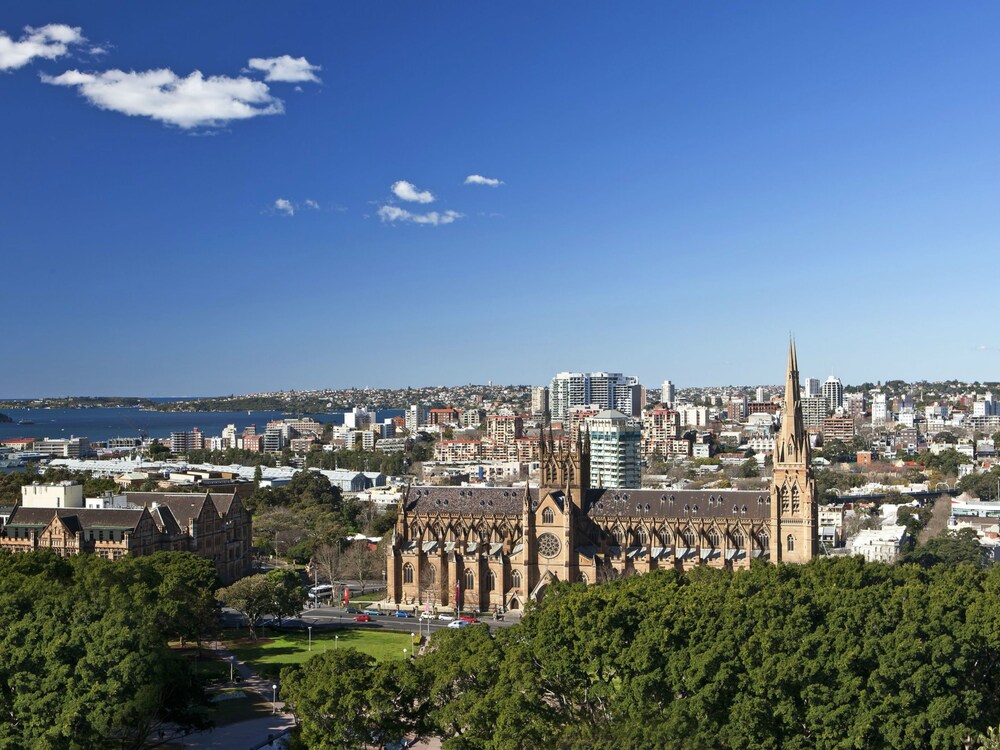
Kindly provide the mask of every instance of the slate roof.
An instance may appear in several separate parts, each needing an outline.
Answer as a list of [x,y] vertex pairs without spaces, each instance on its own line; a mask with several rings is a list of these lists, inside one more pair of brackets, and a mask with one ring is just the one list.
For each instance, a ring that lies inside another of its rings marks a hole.
[[[408,513],[430,514],[437,513],[475,515],[521,515],[524,508],[524,489],[504,487],[478,488],[426,486],[414,486],[409,488],[405,502],[405,507]],[[532,497],[537,499],[537,490],[532,489]]]
[[58,516],[74,532],[90,528],[104,528],[134,530],[141,519],[145,511],[134,509],[39,508],[30,508],[18,507],[12,515],[7,526],[14,526],[43,528],[49,525],[54,516]]
[[[589,516],[672,518],[686,517],[770,519],[770,495],[767,490],[755,491],[722,489],[714,490],[668,490],[592,489],[587,494],[586,509]],[[439,513],[469,515],[519,515],[523,513],[525,489],[496,487],[484,488],[411,486],[406,497],[405,508],[408,513],[427,514]],[[533,487],[529,491],[532,501],[539,500],[539,490]],[[561,491],[553,490],[550,494],[561,505]]]
[[196,520],[200,515],[209,496],[205,493],[174,493],[152,492],[126,492],[127,502],[151,509],[153,504],[168,507],[177,523],[184,527],[190,528],[192,520]]
[[596,516],[649,517],[683,517],[737,518],[770,519],[770,495],[768,490],[756,491],[720,489],[712,490],[666,490],[592,489],[587,493],[588,515]]

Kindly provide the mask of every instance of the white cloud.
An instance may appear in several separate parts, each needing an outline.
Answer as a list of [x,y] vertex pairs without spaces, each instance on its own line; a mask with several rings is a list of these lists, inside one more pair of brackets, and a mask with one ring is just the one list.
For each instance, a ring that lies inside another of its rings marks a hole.
[[449,224],[464,216],[460,213],[450,210],[441,212],[433,211],[423,214],[416,214],[396,206],[390,205],[384,205],[379,208],[377,213],[382,221],[390,223],[398,221],[435,226]]
[[466,177],[464,184],[469,185],[482,185],[494,187],[504,184],[501,180],[494,178],[488,178],[478,174],[474,174]]
[[429,191],[420,191],[410,182],[404,180],[400,180],[391,185],[391,190],[399,199],[410,202],[415,202],[424,204],[433,202],[435,199],[434,195]]
[[287,216],[294,216],[295,212],[295,207],[289,200],[282,198],[277,198],[274,203],[274,210]]
[[50,24],[39,28],[25,27],[24,35],[16,42],[0,30],[0,71],[17,69],[26,65],[36,58],[55,59],[66,55],[72,45],[80,44],[85,41],[80,28],[61,24]]
[[319,204],[315,200],[309,199],[304,200],[304,205],[308,208],[316,210],[319,210],[320,208]]
[[277,57],[269,58],[253,58],[249,60],[248,65],[249,69],[266,72],[265,80],[271,82],[321,82],[314,72],[321,70],[321,66],[310,64],[305,57],[293,58],[289,54]]
[[56,77],[42,76],[43,81],[50,84],[75,87],[92,104],[100,108],[134,116],[143,116],[186,129],[190,128],[218,126],[230,121],[283,113],[283,102],[272,95],[266,84],[244,77],[211,76],[206,78],[198,70],[183,78],[168,69],[138,72],[115,70],[93,73],[70,70]]

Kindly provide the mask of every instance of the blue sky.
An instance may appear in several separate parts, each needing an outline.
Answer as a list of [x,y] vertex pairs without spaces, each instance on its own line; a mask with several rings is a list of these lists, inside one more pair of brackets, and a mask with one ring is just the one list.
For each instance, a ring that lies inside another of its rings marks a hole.
[[[0,395],[229,393],[292,388],[509,382],[541,384],[561,369],[605,369],[637,374],[651,387],[666,378],[683,385],[780,382],[788,333],[795,331],[803,375],[857,382],[893,378],[1000,379],[995,259],[1000,233],[999,5],[968,2],[960,11],[939,3],[415,3],[307,2],[115,3],[9,2],[0,17],[0,283],[6,326]],[[464,184],[474,174],[502,184]]]

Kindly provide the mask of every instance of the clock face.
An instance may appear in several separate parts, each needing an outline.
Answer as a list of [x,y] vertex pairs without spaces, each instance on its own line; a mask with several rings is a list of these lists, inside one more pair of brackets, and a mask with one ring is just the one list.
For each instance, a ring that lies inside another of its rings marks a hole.
[[531,502],[531,509],[533,510],[537,510],[539,503],[536,499]]
[[550,558],[555,557],[561,551],[561,545],[560,541],[554,534],[548,533],[544,533],[539,536],[537,541],[538,553],[541,557]]

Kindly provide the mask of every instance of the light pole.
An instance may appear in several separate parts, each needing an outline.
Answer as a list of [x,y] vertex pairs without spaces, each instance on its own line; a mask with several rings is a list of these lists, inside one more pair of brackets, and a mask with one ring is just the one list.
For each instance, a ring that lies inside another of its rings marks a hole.
[[311,652],[311,636],[312,626],[308,626],[307,628],[308,632],[308,651]]
[[404,648],[403,650],[404,660],[406,659],[408,651],[408,649]]
[[235,656],[231,654],[229,658],[230,662],[230,682],[233,682],[234,678],[234,666]]
[[272,714],[276,714],[276,692],[277,686],[276,684],[272,684]]
[[338,650],[339,646],[339,635],[335,635],[335,650]]

